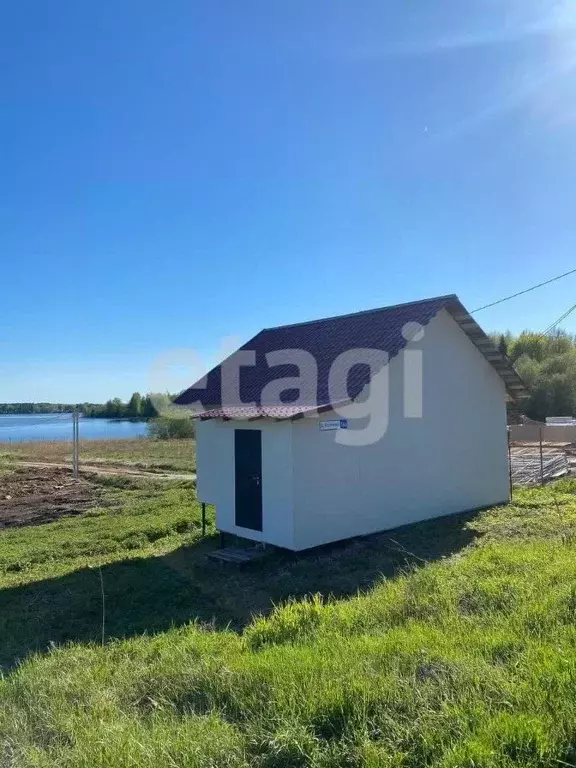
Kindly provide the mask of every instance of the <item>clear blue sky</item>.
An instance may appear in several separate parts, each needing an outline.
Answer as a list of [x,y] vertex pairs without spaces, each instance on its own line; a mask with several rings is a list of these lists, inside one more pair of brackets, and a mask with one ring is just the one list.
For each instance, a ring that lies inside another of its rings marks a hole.
[[[267,326],[456,292],[470,309],[576,266],[576,9],[574,3],[533,0],[439,0],[433,3],[336,0],[173,0],[167,3],[127,0],[110,5],[71,0],[56,3],[24,0],[4,4],[0,12],[0,400],[98,401],[161,385],[163,360],[179,358],[169,350],[188,348],[217,356],[223,336],[244,339]],[[477,316],[486,329],[544,329],[576,300],[576,276]],[[564,327],[576,332],[576,312]]]

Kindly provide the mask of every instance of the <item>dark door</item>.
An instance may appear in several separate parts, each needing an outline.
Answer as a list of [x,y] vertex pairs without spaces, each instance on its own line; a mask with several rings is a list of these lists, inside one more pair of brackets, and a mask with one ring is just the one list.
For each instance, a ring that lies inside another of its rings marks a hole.
[[262,458],[261,431],[255,430],[235,429],[235,525],[257,531],[262,531]]

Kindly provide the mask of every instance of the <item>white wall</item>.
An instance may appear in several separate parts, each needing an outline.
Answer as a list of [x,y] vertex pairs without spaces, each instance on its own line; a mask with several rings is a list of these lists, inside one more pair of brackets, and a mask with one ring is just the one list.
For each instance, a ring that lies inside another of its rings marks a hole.
[[[505,389],[501,379],[447,312],[443,311],[426,326],[424,340],[409,345],[423,351],[423,418],[403,418],[403,353],[390,361],[390,410],[388,431],[376,444],[362,447],[343,446],[335,442],[337,431],[320,431],[317,419],[303,419],[292,422],[292,453],[294,461],[295,549],[302,549],[332,541],[394,527],[415,521],[502,502],[508,500],[508,474]],[[323,414],[320,419],[329,419],[333,414]]]
[[[235,534],[257,541],[263,541],[294,550],[292,466],[292,423],[288,421],[278,422],[270,420],[240,421],[198,420],[196,424],[197,436],[197,494],[200,501],[216,505],[216,525],[219,530]],[[263,507],[263,532],[259,532],[235,526],[234,429],[253,429],[262,431],[262,485]]]

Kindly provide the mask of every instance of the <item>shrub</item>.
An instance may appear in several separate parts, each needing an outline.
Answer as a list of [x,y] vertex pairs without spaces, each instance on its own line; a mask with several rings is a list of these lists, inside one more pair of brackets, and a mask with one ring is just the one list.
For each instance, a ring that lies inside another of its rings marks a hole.
[[164,440],[171,439],[178,439],[193,438],[195,433],[193,420],[189,418],[182,418],[161,417],[151,420],[148,424],[148,433],[151,438]]

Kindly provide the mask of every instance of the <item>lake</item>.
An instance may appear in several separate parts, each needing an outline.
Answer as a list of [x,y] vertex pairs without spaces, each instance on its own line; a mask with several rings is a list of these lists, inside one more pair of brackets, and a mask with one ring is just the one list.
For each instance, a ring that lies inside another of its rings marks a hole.
[[[72,441],[72,414],[16,414],[0,415],[0,442],[53,441]],[[80,439],[125,439],[143,437],[147,436],[147,423],[143,421],[136,421],[119,419],[93,418],[85,418],[81,417],[79,423]]]

